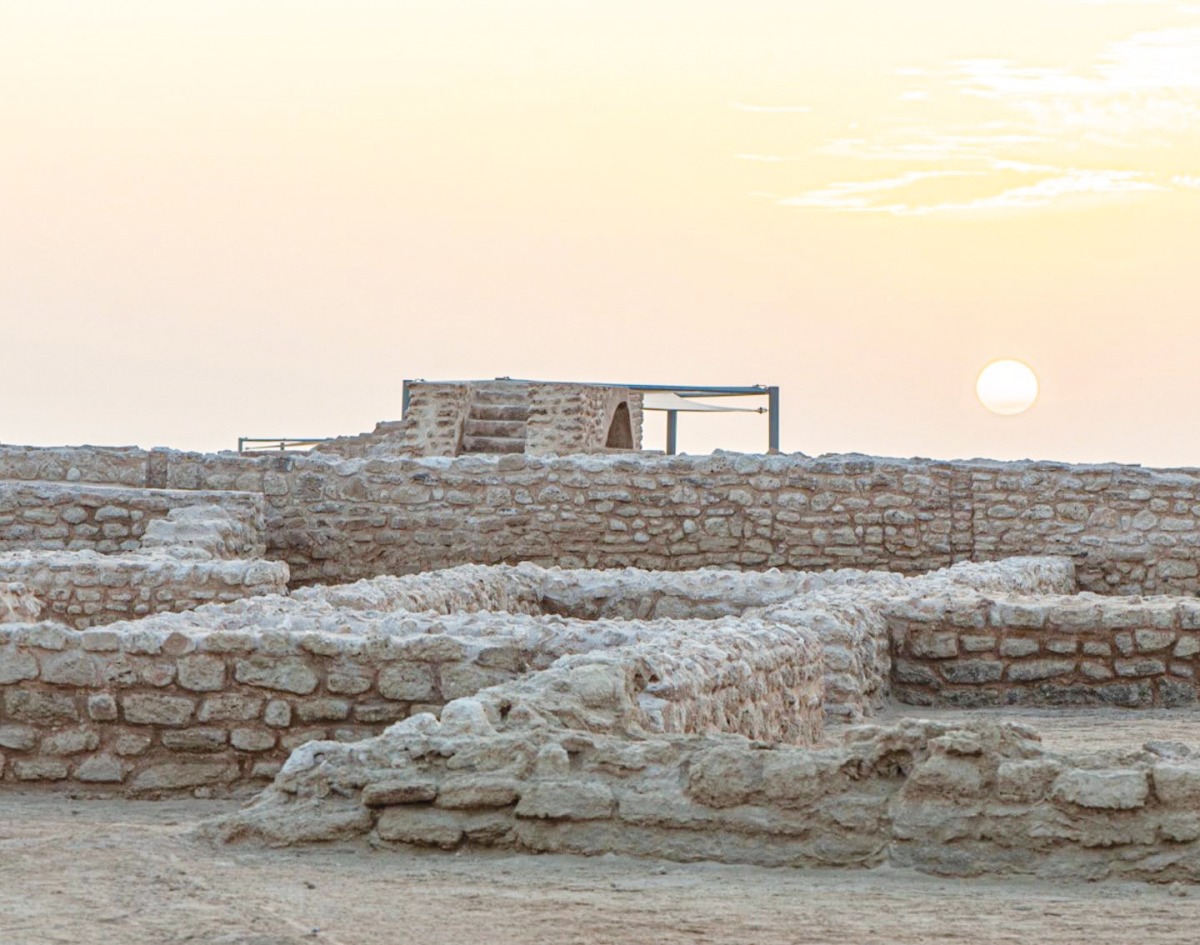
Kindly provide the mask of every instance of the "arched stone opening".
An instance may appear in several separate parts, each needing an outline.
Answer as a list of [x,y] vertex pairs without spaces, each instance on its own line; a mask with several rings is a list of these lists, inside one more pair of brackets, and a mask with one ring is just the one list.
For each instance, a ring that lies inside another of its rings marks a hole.
[[622,401],[616,408],[608,431],[605,444],[606,448],[634,450],[633,435],[631,417],[627,402]]

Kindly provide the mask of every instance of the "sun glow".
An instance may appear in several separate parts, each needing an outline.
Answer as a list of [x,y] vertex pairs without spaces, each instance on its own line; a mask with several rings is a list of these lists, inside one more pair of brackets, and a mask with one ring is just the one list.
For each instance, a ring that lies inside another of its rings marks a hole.
[[1021,414],[1030,408],[1036,401],[1039,390],[1038,378],[1029,366],[1017,360],[998,360],[987,365],[980,373],[976,383],[976,393],[983,406],[994,413],[1006,416]]

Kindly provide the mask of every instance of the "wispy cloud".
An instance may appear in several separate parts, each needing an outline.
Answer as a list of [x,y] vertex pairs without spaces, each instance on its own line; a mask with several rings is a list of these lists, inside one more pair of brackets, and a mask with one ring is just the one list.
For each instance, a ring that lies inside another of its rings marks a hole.
[[[919,79],[919,86],[898,91],[892,101],[899,114],[864,117],[861,131],[813,145],[812,155],[915,169],[865,180],[832,181],[777,201],[780,205],[811,210],[882,213],[904,216],[1032,211],[1063,204],[1076,205],[1200,187],[1200,177],[1162,171],[1183,143],[1200,144],[1200,26],[1181,26],[1136,33],[1103,46],[1090,65],[1073,68],[1034,65],[1010,59],[969,59],[954,61],[939,69],[907,67],[892,75]],[[985,120],[965,121],[953,100],[963,103],[979,99]],[[937,113],[918,103],[934,98],[958,117],[954,123],[937,124]],[[743,159],[777,162],[785,158],[759,154]],[[968,184],[948,178],[973,178]]]
[[812,107],[808,105],[774,105],[754,104],[735,102],[731,105],[735,110],[757,113],[808,113],[812,111]]
[[923,181],[949,177],[969,176],[975,172],[949,170],[909,171],[894,177],[875,180],[838,183],[796,196],[783,198],[779,202],[782,206],[801,207],[817,209],[868,211],[881,210],[893,205],[881,204],[881,194],[907,188]]
[[1113,170],[1058,169],[1041,166],[1007,163],[998,169],[1012,172],[1045,175],[1030,184],[1004,187],[996,192],[964,200],[897,200],[897,193],[928,180],[958,176],[986,177],[985,172],[947,171],[918,171],[878,180],[835,184],[777,201],[783,206],[814,209],[891,214],[895,216],[971,215],[1045,208],[1065,198],[1088,199],[1107,199],[1162,190],[1161,186],[1145,179],[1146,175],[1139,172]]

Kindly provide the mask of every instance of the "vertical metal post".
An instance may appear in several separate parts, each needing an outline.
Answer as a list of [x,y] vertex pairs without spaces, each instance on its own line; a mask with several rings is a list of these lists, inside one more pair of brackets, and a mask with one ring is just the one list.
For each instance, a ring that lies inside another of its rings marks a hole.
[[779,408],[779,386],[769,386],[767,390],[769,401],[769,452],[778,454],[780,447]]
[[402,409],[401,420],[406,417],[409,409],[410,399],[410,380],[404,379],[402,383]]
[[243,450],[245,438],[240,436],[238,439],[238,453],[241,454]]
[[678,411],[674,410],[667,410],[666,454],[671,455],[676,454],[677,444],[677,417]]

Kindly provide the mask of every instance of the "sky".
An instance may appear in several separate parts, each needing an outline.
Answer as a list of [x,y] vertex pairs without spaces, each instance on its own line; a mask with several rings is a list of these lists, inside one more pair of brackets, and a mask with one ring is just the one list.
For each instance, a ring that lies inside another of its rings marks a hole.
[[[659,384],[780,385],[783,450],[956,458],[979,456],[1200,466],[1195,409],[1200,396],[1200,0],[841,0],[235,0],[0,0],[0,442],[234,448],[238,436],[313,437],[357,433],[400,414],[401,380],[510,377]],[[1001,357],[1026,361],[1040,378],[1039,402],[1018,417],[989,414],[973,394],[978,371]],[[682,416],[680,450],[765,449],[765,417]],[[646,446],[662,447],[662,414],[649,417]]]

